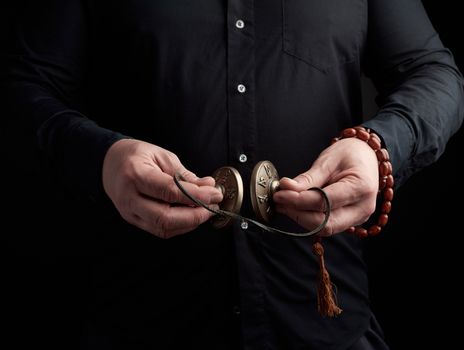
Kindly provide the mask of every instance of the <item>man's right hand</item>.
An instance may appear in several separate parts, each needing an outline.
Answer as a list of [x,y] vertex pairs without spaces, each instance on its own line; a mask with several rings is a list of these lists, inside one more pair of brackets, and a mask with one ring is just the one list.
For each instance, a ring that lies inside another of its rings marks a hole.
[[155,145],[136,140],[126,139],[115,142],[109,149],[105,157],[102,172],[103,188],[123,218],[130,223],[161,238],[168,238],[191,231],[209,219],[213,214],[201,207],[194,207],[192,202],[178,189],[173,180],[174,173],[179,172],[187,182],[183,182],[183,186],[195,197],[216,208],[223,198],[221,191],[214,187],[215,183],[214,179],[210,177],[200,178],[185,168],[175,154]]

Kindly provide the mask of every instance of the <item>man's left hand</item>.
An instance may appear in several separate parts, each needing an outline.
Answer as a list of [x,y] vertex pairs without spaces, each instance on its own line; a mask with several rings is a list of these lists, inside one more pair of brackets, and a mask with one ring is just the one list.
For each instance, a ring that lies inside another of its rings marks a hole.
[[286,215],[303,227],[310,230],[318,226],[324,219],[324,202],[320,194],[315,191],[307,191],[312,187],[320,187],[326,192],[330,200],[332,209],[328,223],[320,235],[327,236],[344,231],[350,227],[362,224],[368,220],[371,214],[375,211],[376,199],[379,183],[377,159],[375,154],[368,144],[354,137],[340,140],[323,151],[309,170],[292,179],[283,177],[280,182],[280,190],[274,194],[273,199],[276,205],[276,211]]

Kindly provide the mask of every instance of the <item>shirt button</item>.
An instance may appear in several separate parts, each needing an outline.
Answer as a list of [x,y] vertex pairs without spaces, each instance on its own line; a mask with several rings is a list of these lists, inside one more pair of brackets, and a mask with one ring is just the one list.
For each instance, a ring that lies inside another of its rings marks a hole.
[[245,163],[247,160],[247,156],[244,154],[240,154],[239,159],[239,160],[241,163]]
[[244,220],[241,222],[241,227],[243,230],[247,230],[248,228],[248,222]]
[[240,308],[238,306],[234,306],[233,309],[233,311],[234,315],[239,316],[240,314]]
[[246,89],[245,85],[241,84],[240,83],[237,87],[237,90],[241,93],[245,93]]
[[235,24],[238,29],[243,29],[245,25],[244,21],[240,19],[238,20],[237,20]]

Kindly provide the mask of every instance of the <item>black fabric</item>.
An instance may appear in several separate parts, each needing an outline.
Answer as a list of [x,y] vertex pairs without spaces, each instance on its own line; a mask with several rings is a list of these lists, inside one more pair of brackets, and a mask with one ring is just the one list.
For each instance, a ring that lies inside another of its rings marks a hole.
[[[14,35],[0,56],[1,109],[10,119],[29,128],[42,160],[45,177],[52,179],[52,187],[66,188],[69,221],[64,221],[60,237],[66,250],[80,248],[80,254],[88,254],[92,272],[81,348],[174,349],[183,347],[221,349],[243,342],[245,349],[344,349],[354,343],[367,329],[371,318],[361,242],[345,234],[326,240],[326,259],[344,313],[334,320],[319,317],[315,304],[316,263],[307,240],[290,239],[249,230],[243,232],[237,224],[226,231],[213,231],[207,224],[189,234],[165,242],[122,222],[101,188],[101,166],[106,150],[115,141],[128,136],[151,142],[175,152],[188,169],[205,176],[224,164],[238,168],[247,186],[254,163],[264,159],[272,160],[282,176],[294,176],[308,168],[339,130],[362,122],[360,76],[363,71],[373,79],[380,93],[378,115],[364,124],[380,134],[391,154],[397,183],[439,157],[450,135],[459,127],[463,118],[462,81],[449,51],[443,47],[418,0],[327,0],[131,1],[51,0],[20,2]],[[282,217],[273,223],[291,229],[295,227]],[[252,216],[247,196],[243,213]],[[246,24],[241,30],[234,25],[239,18]],[[239,154],[247,154],[248,162],[240,163]],[[238,83],[246,87],[244,94],[237,91]]]
[[364,335],[356,341],[357,342],[348,349],[351,350],[388,350],[389,346],[385,343],[384,336],[383,332],[377,320],[374,315],[372,315],[369,326]]

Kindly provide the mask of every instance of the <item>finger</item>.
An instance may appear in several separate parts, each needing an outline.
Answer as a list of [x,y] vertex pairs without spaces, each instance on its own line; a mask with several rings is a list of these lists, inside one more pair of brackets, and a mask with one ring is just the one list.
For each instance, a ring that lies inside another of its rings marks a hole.
[[[321,194],[311,190],[299,192],[286,190],[280,190],[274,194],[273,199],[276,204],[287,206],[293,209],[300,210],[317,211],[321,211],[325,210],[326,204]],[[323,188],[330,201],[332,209],[336,209],[345,206],[355,204],[364,198],[367,194],[362,188],[357,188],[351,181],[340,181]]]
[[183,234],[187,233],[192,230],[188,231],[184,229],[180,229],[171,231],[168,235],[161,236],[158,231],[156,233],[153,229],[150,222],[145,221],[141,218],[135,215],[134,216],[134,221],[130,223],[132,224],[143,230],[156,236],[160,238],[166,239]]
[[[175,183],[172,176],[157,170],[151,169],[150,170],[138,176],[135,180],[136,187],[139,192],[149,197],[169,203],[177,203],[190,205],[193,204],[191,200],[182,193]],[[218,189],[212,186],[200,186],[196,184],[182,181],[181,184],[192,196],[207,204],[216,204],[221,202],[223,198],[222,192]]]
[[206,177],[200,178],[194,173],[186,168],[181,162],[175,153],[164,150],[160,152],[155,155],[155,163],[159,165],[160,169],[165,173],[171,176],[175,176],[176,173],[180,174],[181,178],[187,182],[195,184],[199,186],[210,186],[214,187],[216,181],[211,177]]
[[[354,205],[359,202],[364,200],[369,194],[368,190],[363,186],[361,185],[360,181],[350,181],[347,177],[341,181],[336,182],[327,186],[323,188],[331,202],[332,209],[336,209],[347,206]],[[375,198],[375,192],[374,195]]]
[[179,173],[182,179],[186,181],[186,182],[195,183],[200,180],[196,174],[189,170],[185,168],[185,167],[181,162],[175,153],[171,152],[164,150],[156,155],[156,163],[159,165],[163,172],[173,177],[177,173]]
[[181,179],[186,181],[187,182],[195,184],[199,186],[210,186],[214,187],[215,186],[215,182],[214,178],[210,176],[199,178],[197,175],[190,171],[186,169],[181,165],[179,169],[175,172],[173,176],[177,173],[181,176]]
[[186,181],[186,182],[195,183],[200,180],[196,174],[189,170],[185,168],[176,154],[172,152],[163,149],[162,152],[157,152],[155,155],[155,164],[157,164],[163,172],[173,177],[177,173],[181,174],[182,179]]
[[182,179],[187,182],[194,183],[195,183],[199,180],[198,176],[189,170],[187,170],[181,163],[180,166],[176,171],[175,173],[176,173],[180,174]]
[[177,172],[178,172],[187,179],[191,180],[198,177],[193,173],[188,171],[181,162],[175,153],[162,149],[162,152],[156,152],[154,155],[155,158],[154,161],[162,170],[165,173],[172,176]]
[[[207,221],[214,214],[201,207],[177,206],[172,206],[168,204],[140,196],[133,202],[132,209],[132,213],[138,217],[144,222],[138,224],[142,224],[144,229],[162,238],[169,238],[184,233],[192,231],[201,224]],[[211,206],[216,210],[219,206]]]
[[194,183],[199,186],[210,186],[214,187],[216,183],[215,179],[213,177],[209,176],[201,178],[198,178],[194,181],[191,182]]
[[[173,214],[171,219],[168,218],[168,227],[165,238],[169,238],[190,232],[194,230],[199,226],[209,220],[214,214],[201,207],[196,207],[192,208],[186,207],[173,207],[173,210],[178,213],[171,213]],[[184,216],[184,211],[186,211],[185,215],[186,225],[182,225],[176,223],[176,219],[177,215]],[[212,208],[218,210],[219,206],[215,205],[211,205]],[[170,222],[174,224],[172,227],[169,224]]]
[[181,175],[181,178],[186,181],[197,185],[200,186],[210,186],[214,187],[216,183],[215,179],[213,177],[209,176],[203,177],[201,178],[193,176],[189,176],[185,177],[186,176]]
[[[344,231],[350,227],[360,225],[368,220],[369,216],[356,205],[351,206],[346,206],[331,211],[328,222],[320,234],[322,236],[329,236]],[[275,207],[276,211],[289,217],[299,225],[309,230],[312,230],[318,226],[324,221],[325,215],[323,212],[315,211],[305,211],[297,210],[287,207],[279,205]]]
[[278,205],[285,206],[295,210],[318,211],[324,211],[326,205],[321,194],[314,191],[304,191],[300,192],[285,190],[280,190],[273,195],[273,201]]
[[317,166],[315,165],[305,172],[299,175],[292,179],[285,177],[280,180],[280,189],[285,190],[291,190],[299,192],[306,190],[312,187],[323,187],[329,180],[330,172],[326,170],[321,166]]

